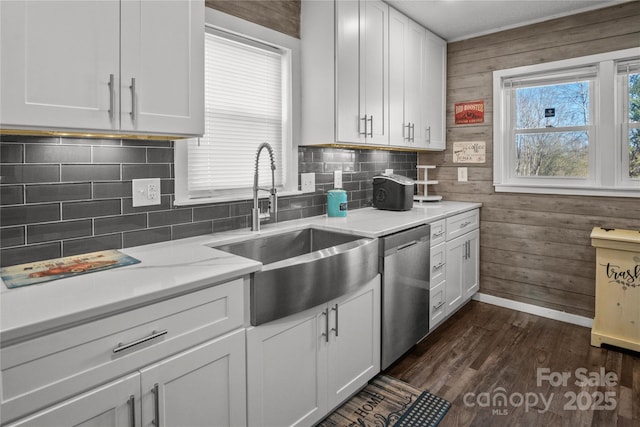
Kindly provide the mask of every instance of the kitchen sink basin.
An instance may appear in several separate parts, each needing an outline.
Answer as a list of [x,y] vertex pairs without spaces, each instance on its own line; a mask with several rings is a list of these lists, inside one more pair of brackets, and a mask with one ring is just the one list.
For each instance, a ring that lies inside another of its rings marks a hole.
[[250,288],[251,325],[257,325],[281,318],[316,306],[350,292],[365,284],[378,274],[378,240],[342,233],[307,228],[268,236],[263,236],[225,245],[211,246],[216,249],[262,262],[263,266],[262,270],[252,274]]

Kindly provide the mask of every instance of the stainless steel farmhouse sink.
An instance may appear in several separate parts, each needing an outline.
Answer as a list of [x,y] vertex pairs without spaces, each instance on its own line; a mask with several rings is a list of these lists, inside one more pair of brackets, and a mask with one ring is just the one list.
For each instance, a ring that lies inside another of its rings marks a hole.
[[215,246],[213,248],[262,262],[263,266],[262,270],[252,274],[250,288],[251,324],[255,326],[311,308],[356,289],[372,279],[378,272],[378,239],[365,238],[347,234],[308,228],[273,235],[254,238],[235,243]]

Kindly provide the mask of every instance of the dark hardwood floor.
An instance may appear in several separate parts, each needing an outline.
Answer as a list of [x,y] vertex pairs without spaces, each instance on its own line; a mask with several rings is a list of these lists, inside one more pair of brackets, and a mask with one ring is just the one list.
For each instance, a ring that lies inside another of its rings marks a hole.
[[412,385],[429,391],[451,402],[452,406],[439,426],[640,426],[640,356],[636,353],[590,346],[590,329],[478,302],[472,301],[384,372]]

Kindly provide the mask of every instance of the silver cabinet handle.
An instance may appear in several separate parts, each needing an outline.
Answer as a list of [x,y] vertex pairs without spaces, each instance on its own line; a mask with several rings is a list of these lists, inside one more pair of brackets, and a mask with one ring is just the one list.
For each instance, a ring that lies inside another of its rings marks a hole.
[[335,336],[338,337],[339,330],[338,321],[339,316],[338,311],[338,304],[334,304],[336,305],[330,310],[335,311],[335,328],[332,328],[332,331],[335,331]]
[[154,411],[154,418],[152,422],[152,424],[158,427],[160,426],[160,413],[159,402],[160,404],[159,395],[159,384],[155,383],[153,388],[151,391],[154,395],[154,402],[155,406]]
[[[368,135],[369,137],[373,137],[373,116],[372,114],[368,120],[370,123],[370,127]],[[366,128],[365,131],[366,133]]]
[[326,342],[329,342],[329,311],[330,310],[326,309],[324,311],[323,309],[322,315],[325,316],[325,331],[327,332],[322,333],[321,336],[324,336]]
[[[410,140],[411,130],[411,125],[409,122],[407,125],[403,125],[403,139],[407,140],[408,141]],[[405,137],[405,134],[405,128],[407,128],[407,133]]]
[[472,224],[473,221],[466,221],[468,222],[464,222],[460,224],[460,228],[464,228],[469,225]]
[[411,126],[410,131],[411,129],[410,138],[410,142],[415,142],[415,123],[412,123]]
[[[427,143],[430,143],[431,135],[431,127],[429,126],[425,128],[425,138]],[[428,133],[428,137],[426,136]]]
[[359,132],[360,135],[364,135],[366,139],[367,133],[367,115],[364,115],[364,117],[359,119],[360,121],[364,121],[364,132]]
[[131,427],[135,427],[136,422],[135,421],[135,397],[134,395],[130,395],[128,402],[130,406],[130,423]]
[[113,349],[113,353],[118,353],[125,350],[143,343],[154,339],[167,334],[169,330],[164,330],[159,332],[153,331],[151,335],[134,341],[126,344],[119,343],[117,348]]
[[436,271],[442,268],[445,264],[446,263],[440,263],[437,265],[433,266],[433,271]]
[[130,114],[133,122],[135,125],[137,118],[137,111],[136,90],[136,79],[132,77],[131,79],[131,83],[130,87],[132,100],[131,101],[131,106],[132,110]]
[[440,232],[432,234],[432,237],[435,238],[442,236],[444,234],[444,230],[441,230]]
[[444,301],[440,302],[437,306],[433,306],[433,309],[436,310],[442,307],[445,303]]
[[110,106],[108,111],[109,115],[109,119],[112,123],[113,122],[115,115],[115,81],[114,74],[110,74],[109,77],[108,88],[109,86],[109,98]]

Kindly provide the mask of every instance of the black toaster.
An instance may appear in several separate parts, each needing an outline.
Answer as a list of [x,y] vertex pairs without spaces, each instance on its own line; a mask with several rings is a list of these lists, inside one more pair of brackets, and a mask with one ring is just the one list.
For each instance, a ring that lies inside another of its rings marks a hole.
[[412,209],[413,205],[414,189],[415,181],[402,175],[390,174],[392,175],[378,175],[373,177],[373,206],[378,209],[385,210],[403,211]]

